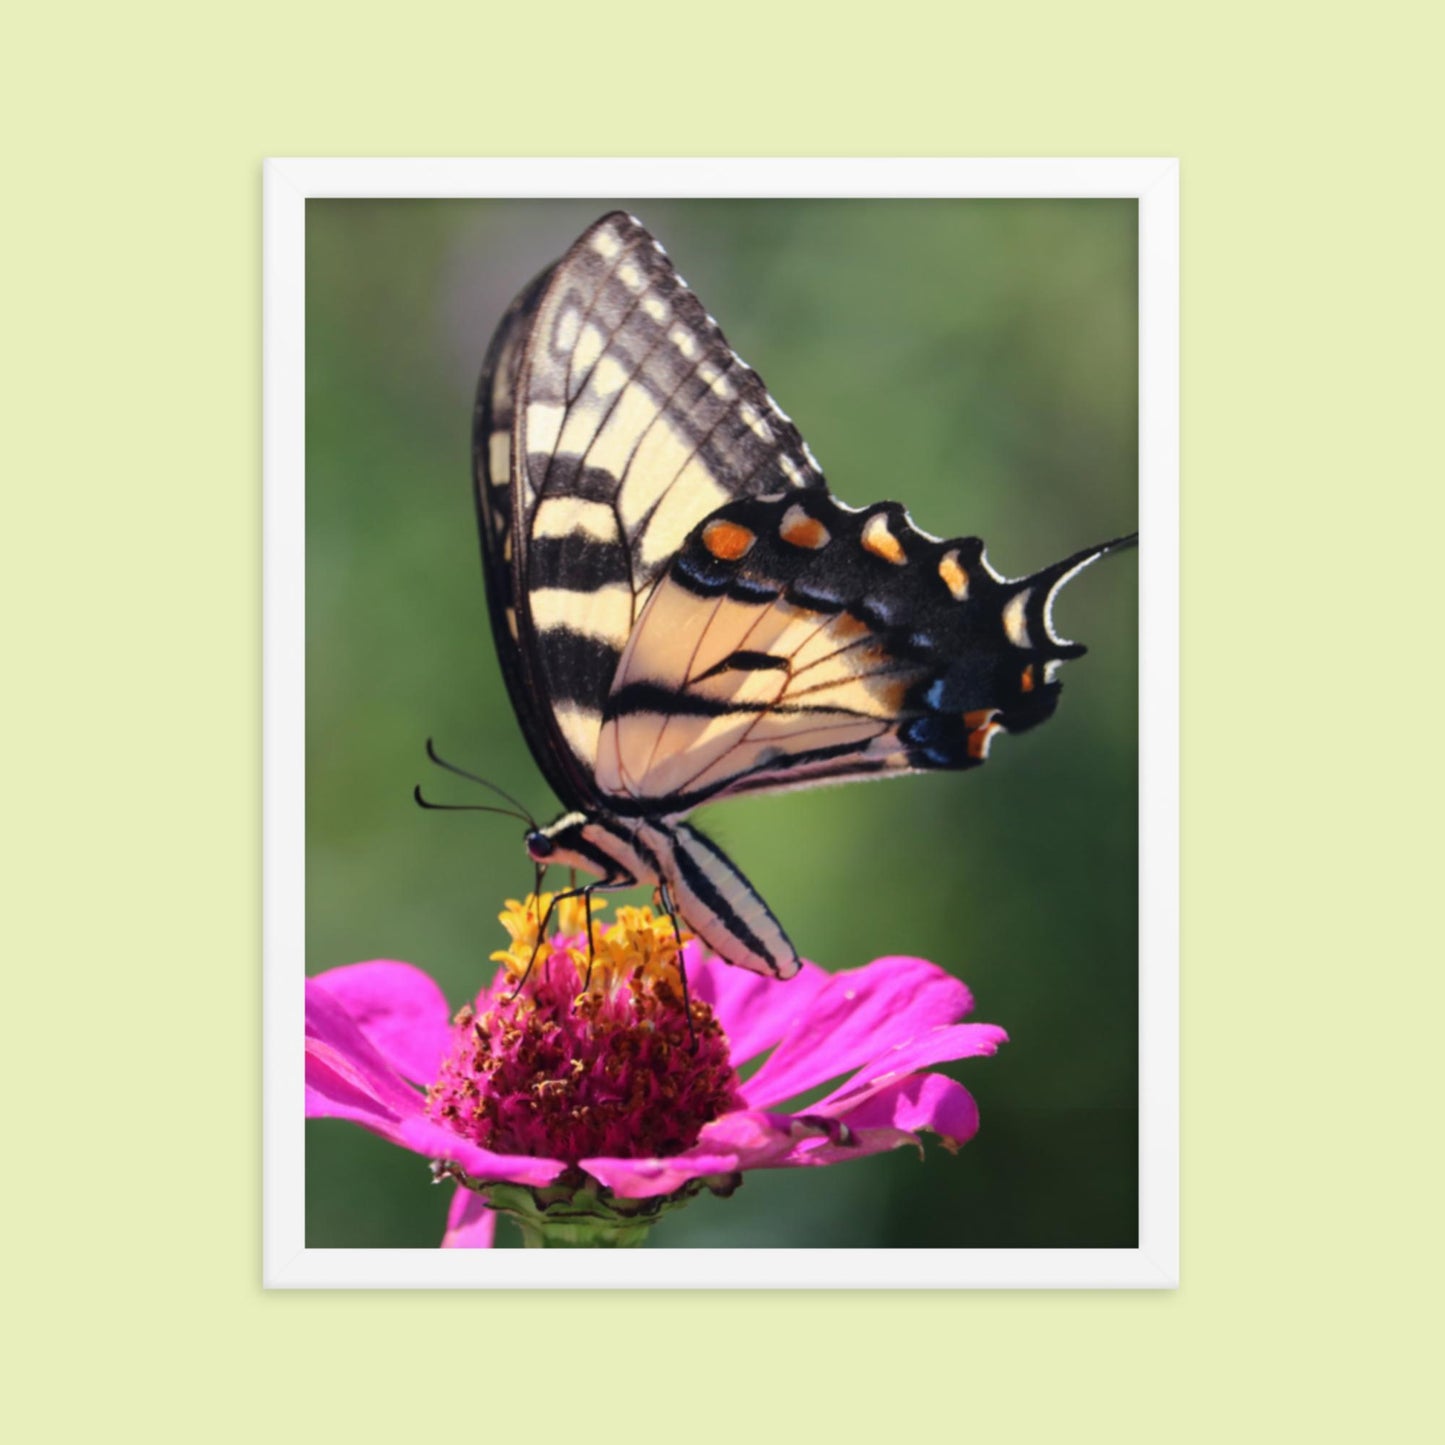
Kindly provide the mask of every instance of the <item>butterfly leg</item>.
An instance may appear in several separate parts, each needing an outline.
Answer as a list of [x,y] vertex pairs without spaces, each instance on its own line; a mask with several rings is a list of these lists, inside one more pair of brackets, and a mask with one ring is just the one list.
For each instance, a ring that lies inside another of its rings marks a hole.
[[588,969],[584,989],[590,985],[594,955],[594,944],[592,934],[592,894],[599,890],[615,890],[635,886],[637,880],[628,874],[616,874],[586,885],[569,887],[553,895],[539,925],[537,936],[529,962],[509,1001],[514,1001],[527,982],[547,934],[547,928],[558,904],[567,899],[581,896],[585,906],[588,946]]
[[593,894],[600,890],[614,890],[636,886],[638,880],[630,875],[619,875],[612,878],[603,879],[575,890],[575,894],[583,897],[586,914],[586,922],[588,949],[588,967],[584,985],[584,991],[589,990],[595,958],[595,947],[592,929],[592,912]]
[[584,986],[584,991],[589,990],[595,959],[595,951],[592,922],[592,894],[594,889],[589,887],[583,890],[588,950],[588,966]]
[[681,984],[683,1004],[691,1041],[692,1052],[697,1053],[698,1041],[692,1017],[689,989],[682,949],[681,933],[676,909],[666,882],[658,882],[657,893],[659,902],[672,924],[677,949],[676,964]]
[[[528,980],[546,936],[548,926],[558,903],[565,899],[590,893],[590,888],[570,888],[553,895],[540,921],[536,939],[528,964],[511,997],[508,1002],[515,1001]],[[589,947],[590,945],[590,906],[589,908]]]

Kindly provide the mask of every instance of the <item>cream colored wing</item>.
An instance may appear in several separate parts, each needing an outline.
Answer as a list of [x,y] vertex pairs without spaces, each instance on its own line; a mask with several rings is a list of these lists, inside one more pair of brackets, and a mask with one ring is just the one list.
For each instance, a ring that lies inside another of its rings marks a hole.
[[1021,732],[1049,717],[1058,699],[1057,665],[1084,650],[1055,636],[1049,621],[1057,588],[1089,562],[1131,538],[1091,549],[1028,578],[1007,582],[988,566],[977,538],[944,542],[916,530],[896,503],[855,512],[819,491],[732,502],[696,529],[651,597],[623,652],[605,712],[595,771],[600,788],[680,814],[712,798],[875,775],[978,766],[998,732]]
[[619,659],[653,587],[697,524],[720,506],[739,497],[822,487],[822,476],[794,426],[773,401],[759,377],[735,353],[649,232],[631,216],[613,212],[591,226],[556,265],[519,297],[493,347],[478,404],[474,453],[494,626],[515,704],[547,762],[547,772],[570,807],[601,801],[590,777],[605,703]]

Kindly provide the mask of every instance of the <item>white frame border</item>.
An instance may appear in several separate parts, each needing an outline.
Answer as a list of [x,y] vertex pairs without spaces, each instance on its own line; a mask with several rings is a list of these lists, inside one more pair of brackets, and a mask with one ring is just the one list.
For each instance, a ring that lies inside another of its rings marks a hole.
[[[1179,167],[1176,159],[692,158],[562,159],[286,159],[267,159],[264,170],[264,1077],[264,1284],[289,1288],[1173,1288],[1178,1284],[1179,1152],[1178,920],[1179,916]],[[1140,487],[1141,572],[1139,1245],[1136,1249],[511,1251],[307,1249],[304,1244],[303,992],[304,979],[305,201],[325,197],[564,197],[1115,197],[1139,201]]]

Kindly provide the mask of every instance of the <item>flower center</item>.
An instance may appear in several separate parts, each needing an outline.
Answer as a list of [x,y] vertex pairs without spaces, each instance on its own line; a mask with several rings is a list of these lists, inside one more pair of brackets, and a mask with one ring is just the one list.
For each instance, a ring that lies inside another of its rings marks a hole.
[[510,900],[501,920],[513,939],[509,948],[492,956],[505,965],[488,1000],[457,1015],[452,1049],[428,1095],[428,1113],[464,1137],[495,1152],[541,1155],[574,1163],[584,1158],[666,1156],[691,1148],[704,1124],[739,1105],[738,1084],[725,1035],[708,1005],[697,1000],[685,1009],[673,925],[645,908],[619,908],[617,921],[605,930],[594,919],[590,967],[586,916],[579,900],[561,900],[554,913],[560,929],[536,949],[540,924],[552,899],[546,894],[518,903]]

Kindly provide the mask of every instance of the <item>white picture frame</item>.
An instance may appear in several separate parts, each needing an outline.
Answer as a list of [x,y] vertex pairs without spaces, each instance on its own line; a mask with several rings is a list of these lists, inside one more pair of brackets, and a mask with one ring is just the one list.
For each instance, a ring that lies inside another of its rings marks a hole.
[[[1179,766],[1179,165],[1170,158],[1096,159],[300,159],[268,159],[264,172],[264,1152],[264,1283],[272,1288],[1172,1288],[1179,1278]],[[1134,1249],[699,1250],[407,1250],[307,1249],[304,1232],[303,1016],[305,887],[305,207],[311,198],[619,197],[1131,197],[1138,202],[1140,447],[1140,688],[1139,1232]]]

